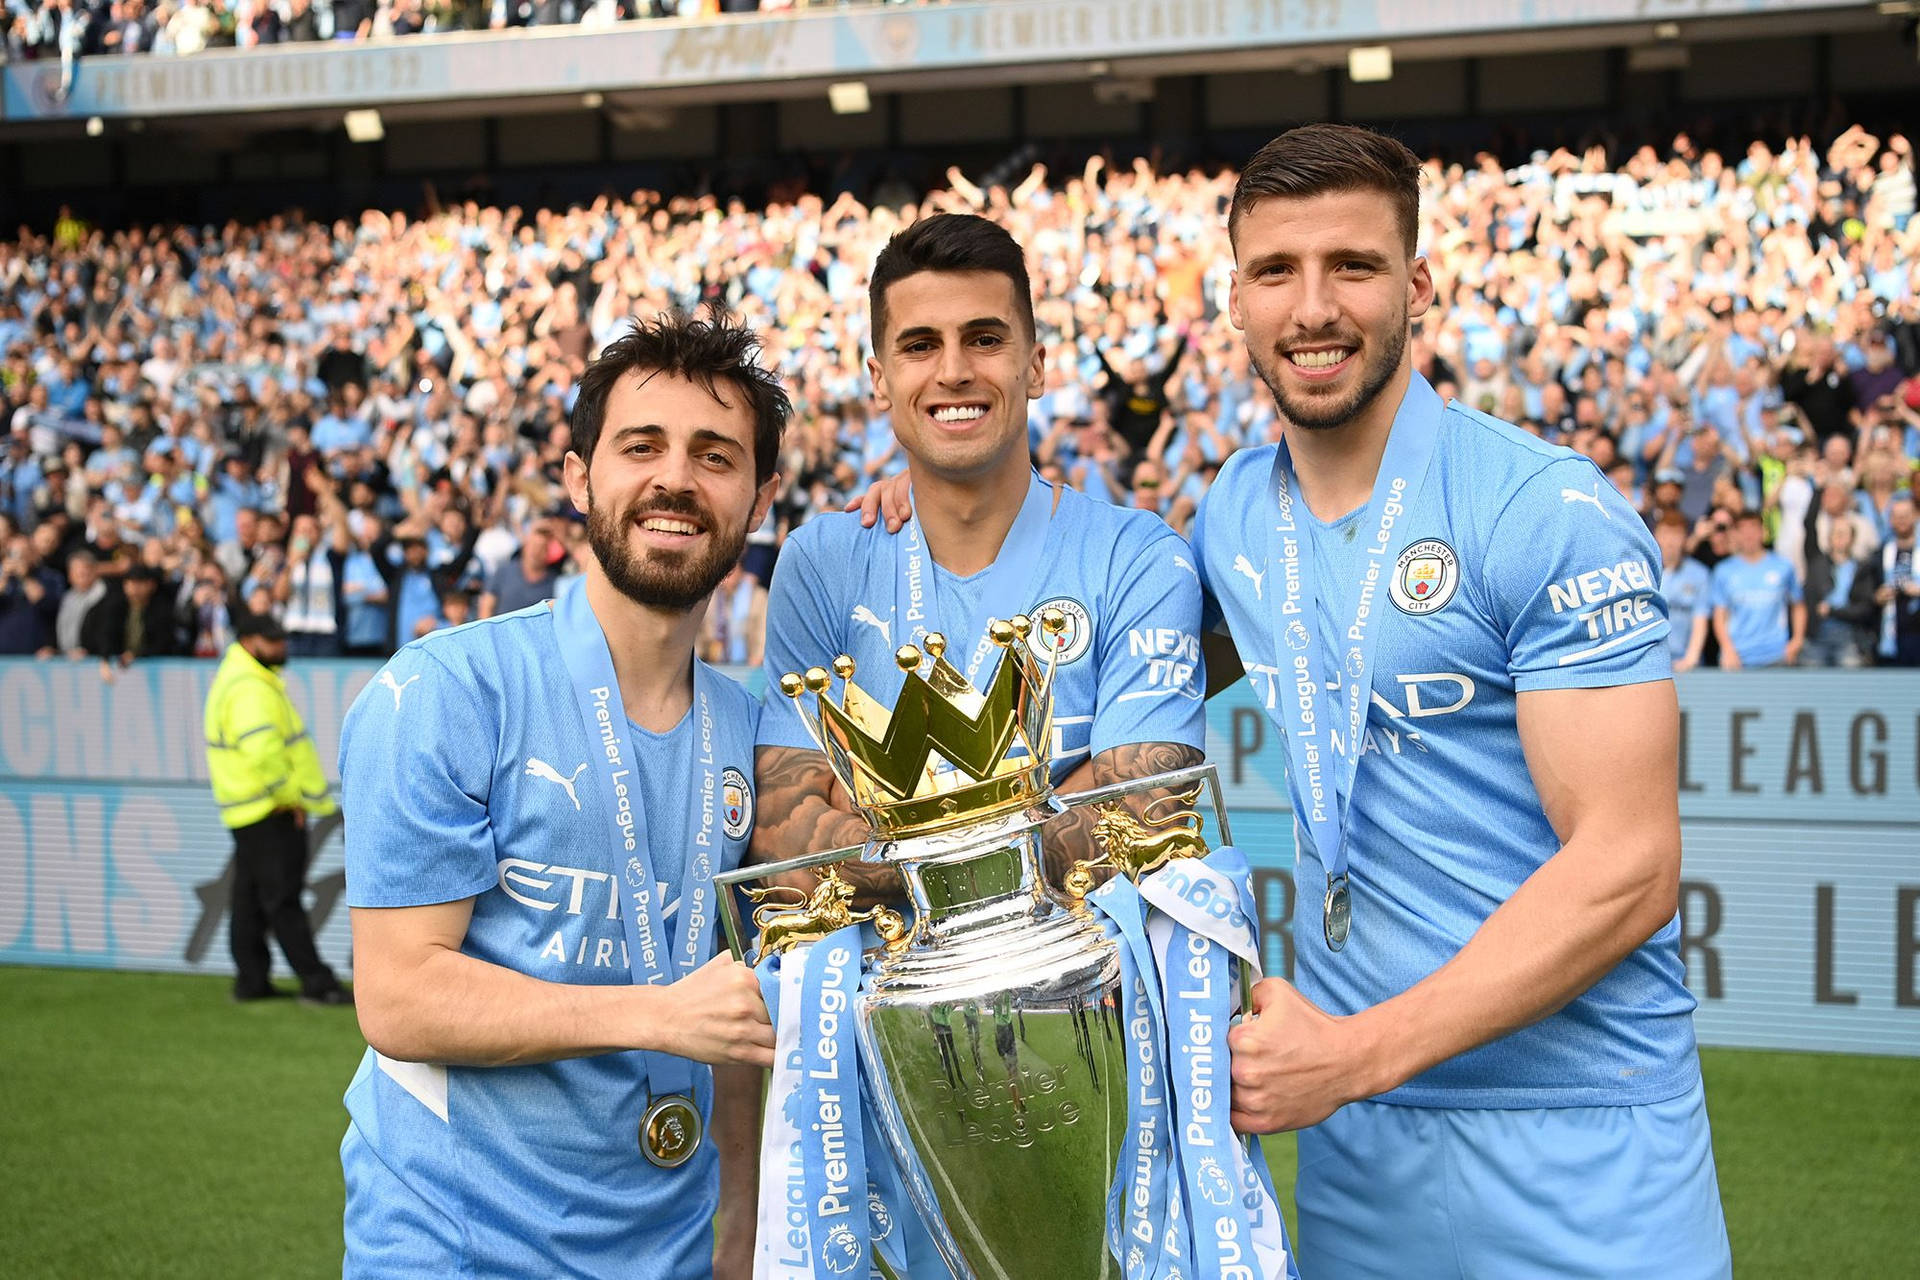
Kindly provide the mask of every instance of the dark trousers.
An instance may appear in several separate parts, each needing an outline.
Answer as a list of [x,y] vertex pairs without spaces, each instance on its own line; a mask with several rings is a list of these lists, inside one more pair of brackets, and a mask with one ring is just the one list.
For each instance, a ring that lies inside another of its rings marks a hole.
[[233,831],[235,850],[230,913],[230,946],[236,968],[235,993],[242,996],[260,995],[269,989],[270,959],[267,940],[269,930],[278,940],[286,960],[299,979],[304,994],[317,995],[340,985],[334,972],[320,960],[301,897],[306,869],[305,835],[291,812],[283,811]]

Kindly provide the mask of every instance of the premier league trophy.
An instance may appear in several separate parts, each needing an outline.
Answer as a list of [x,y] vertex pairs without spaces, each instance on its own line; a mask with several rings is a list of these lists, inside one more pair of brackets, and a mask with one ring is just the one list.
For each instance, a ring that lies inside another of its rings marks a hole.
[[[813,890],[742,888],[759,902],[754,946],[781,1040],[762,1159],[761,1276],[864,1276],[873,1273],[1006,1278],[1197,1274],[1151,1261],[1158,1226],[1126,1230],[1130,1202],[1180,1220],[1180,1175],[1167,1158],[1176,1112],[1162,1108],[1151,1133],[1134,1096],[1168,1094],[1166,1051],[1142,1046],[1150,975],[1136,978],[1126,935],[1088,897],[1103,866],[1136,878],[1168,862],[1207,855],[1194,800],[1206,786],[1224,839],[1217,777],[1209,766],[1092,791],[1067,802],[1100,804],[1098,856],[1077,863],[1061,891],[1047,885],[1041,829],[1069,807],[1053,796],[1048,771],[1055,644],[1068,620],[1053,610],[990,625],[1001,659],[984,693],[948,661],[940,634],[895,653],[906,683],[890,712],[858,685],[850,658],[780,681],[872,832],[866,844],[718,875],[726,886],[812,867],[821,878]],[[831,865],[850,856],[894,865],[904,878],[910,919],[886,907],[855,911],[853,889]],[[1224,1125],[1228,1075],[1224,1024],[1193,1064],[1218,1092],[1221,1146],[1242,1151]],[[933,1248],[902,1264],[903,1206],[887,1204],[889,1184],[903,1192]],[[1233,1159],[1222,1156],[1200,1194],[1236,1196]],[[834,1042],[857,1048],[862,1102],[842,1091],[848,1066]],[[733,893],[723,893],[724,917],[736,954],[747,954]],[[769,977],[769,967],[797,962],[808,976]],[[1221,952],[1217,985],[1226,988],[1232,961]]]

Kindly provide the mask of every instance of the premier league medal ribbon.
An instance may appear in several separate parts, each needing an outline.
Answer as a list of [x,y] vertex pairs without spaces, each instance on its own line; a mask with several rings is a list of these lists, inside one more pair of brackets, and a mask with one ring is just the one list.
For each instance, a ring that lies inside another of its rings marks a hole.
[[[1347,600],[1325,602],[1337,630],[1327,635],[1321,624],[1321,597],[1317,589],[1312,522],[1292,471],[1289,449],[1284,439],[1276,448],[1270,479],[1277,519],[1270,540],[1270,564],[1279,568],[1280,586],[1270,594],[1280,721],[1287,744],[1290,793],[1327,877],[1322,924],[1327,948],[1339,952],[1350,936],[1352,909],[1348,876],[1347,819],[1360,758],[1372,686],[1372,658],[1392,565],[1410,537],[1408,516],[1428,470],[1437,439],[1442,403],[1425,380],[1415,373],[1393,425],[1369,502],[1361,518],[1365,567]],[[1330,674],[1344,680],[1345,716],[1338,716],[1327,694]]]
[[1248,1280],[1297,1279],[1277,1202],[1256,1145],[1242,1145],[1230,1127],[1231,1080],[1226,1037],[1238,1002],[1238,965],[1258,966],[1259,941],[1247,863],[1238,850],[1225,846],[1204,858],[1173,861],[1141,882],[1140,897],[1155,909],[1145,924],[1163,986],[1180,1184],[1192,1219],[1192,1246],[1199,1274]]
[[1121,1261],[1124,1280],[1178,1280],[1191,1273],[1169,1193],[1168,1178],[1174,1137],[1167,1093],[1165,1019],[1154,955],[1145,933],[1145,906],[1133,882],[1122,876],[1114,878],[1086,899],[1120,933],[1121,991],[1126,1004],[1121,1018],[1128,1044],[1128,1128],[1108,1205],[1107,1236],[1113,1256]]
[[[685,764],[682,788],[692,807],[693,848],[688,851],[678,943],[661,928],[663,910],[648,826],[636,807],[639,794],[638,762],[606,638],[587,600],[584,579],[564,587],[552,610],[556,636],[588,741],[606,839],[623,908],[621,915],[634,982],[643,985],[665,985],[693,970],[704,959],[710,944],[709,911],[718,851],[714,841],[716,769],[710,669],[696,662],[694,707],[701,746]],[[653,1097],[640,1124],[639,1143],[648,1161],[662,1168],[675,1168],[692,1158],[702,1141],[702,1116],[694,1097],[695,1063],[671,1054],[647,1054],[648,1081]]]

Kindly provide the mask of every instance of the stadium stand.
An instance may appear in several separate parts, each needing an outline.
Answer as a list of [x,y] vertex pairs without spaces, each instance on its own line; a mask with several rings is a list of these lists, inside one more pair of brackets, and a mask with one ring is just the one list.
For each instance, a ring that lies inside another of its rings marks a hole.
[[[865,268],[888,234],[926,209],[978,209],[1005,223],[1031,253],[1050,383],[1030,416],[1037,461],[1045,475],[1106,500],[1151,508],[1184,529],[1199,495],[1233,449],[1272,438],[1275,413],[1223,313],[1230,260],[1221,214],[1234,174],[1108,163],[1098,154],[1064,178],[1038,164],[1011,185],[979,186],[955,168],[935,190],[800,196],[761,207],[646,191],[550,210],[453,203],[326,224],[289,215],[243,226],[93,228],[74,215],[0,245],[0,393],[8,429],[0,473],[0,652],[217,655],[236,607],[272,607],[307,654],[374,653],[508,600],[568,569],[581,535],[558,483],[572,383],[591,354],[634,314],[720,304],[758,328],[800,406],[771,540],[900,466],[885,418],[866,407]],[[1832,525],[1850,524],[1850,558],[1875,569],[1920,456],[1920,250],[1911,142],[1850,127],[1828,141],[1755,139],[1727,156],[1677,135],[1665,149],[1536,153],[1509,168],[1489,156],[1429,167],[1423,226],[1440,300],[1416,338],[1419,366],[1443,392],[1591,455],[1647,518],[1682,517],[1687,553],[1709,569],[1729,556],[1732,517],[1757,509],[1795,574],[1834,586]],[[741,576],[716,607],[710,651],[738,661],[757,651],[753,578]],[[1861,663],[1883,650],[1877,610],[1857,611],[1853,642],[1815,646],[1808,658]]]
[[208,49],[256,47],[287,43],[376,40],[416,35],[574,25],[598,29],[633,20],[790,11],[849,4],[938,3],[942,0],[319,0],[157,0],[150,6],[143,0],[7,0],[4,55],[18,61],[96,56],[191,55]]

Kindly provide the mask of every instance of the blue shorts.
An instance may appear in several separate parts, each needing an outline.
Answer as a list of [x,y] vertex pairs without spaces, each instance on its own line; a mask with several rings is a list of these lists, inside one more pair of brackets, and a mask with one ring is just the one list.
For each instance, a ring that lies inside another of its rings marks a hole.
[[1727,1280],[1732,1270],[1701,1085],[1675,1098],[1649,1105],[1525,1110],[1444,1109],[1366,1102],[1351,1104],[1299,1136],[1297,1253],[1303,1280],[1523,1280],[1533,1278]]

